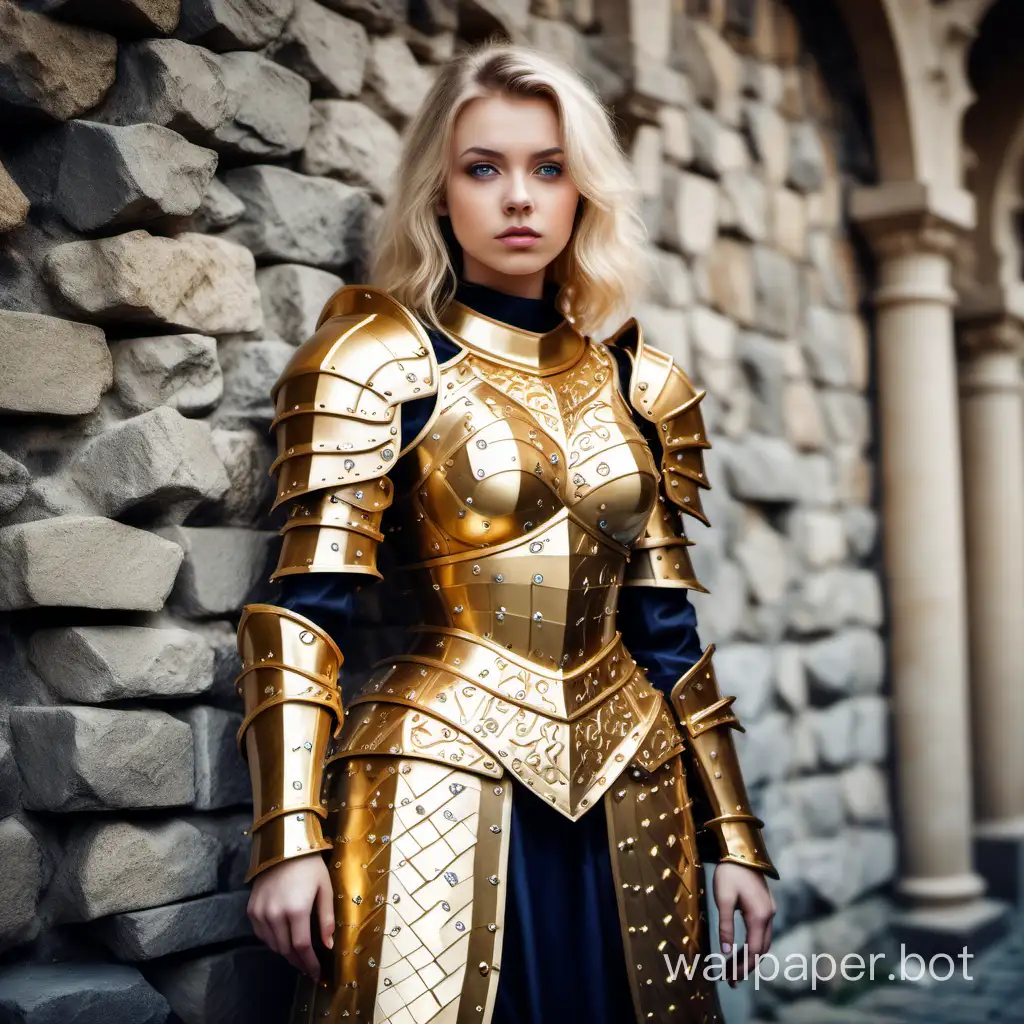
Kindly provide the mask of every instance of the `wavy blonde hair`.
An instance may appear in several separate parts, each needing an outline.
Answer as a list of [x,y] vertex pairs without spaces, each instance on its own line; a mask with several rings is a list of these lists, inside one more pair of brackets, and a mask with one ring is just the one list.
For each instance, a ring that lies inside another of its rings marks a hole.
[[608,112],[588,84],[576,73],[529,47],[491,43],[459,55],[443,66],[417,114],[406,130],[404,147],[390,195],[380,219],[370,269],[371,284],[386,290],[433,325],[454,294],[455,272],[435,208],[448,180],[452,134],[459,113],[470,100],[494,94],[545,98],[554,103],[560,121],[568,171],[583,200],[569,244],[548,269],[548,278],[560,285],[557,302],[562,312],[573,317],[580,330],[589,333],[627,307],[644,284],[644,226],[639,214],[639,199],[631,168],[617,140]]

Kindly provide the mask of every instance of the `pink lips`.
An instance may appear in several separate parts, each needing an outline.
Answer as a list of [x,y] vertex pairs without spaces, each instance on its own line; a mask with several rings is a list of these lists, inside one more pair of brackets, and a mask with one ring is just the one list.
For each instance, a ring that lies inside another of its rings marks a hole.
[[511,228],[501,235],[497,236],[499,241],[508,246],[514,248],[527,248],[539,241],[540,235],[530,229],[523,229]]

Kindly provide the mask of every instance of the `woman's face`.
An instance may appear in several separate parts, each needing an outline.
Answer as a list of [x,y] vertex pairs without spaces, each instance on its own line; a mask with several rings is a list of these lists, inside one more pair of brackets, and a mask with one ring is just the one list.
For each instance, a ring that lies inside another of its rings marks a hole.
[[450,215],[453,232],[464,253],[463,278],[512,294],[536,298],[542,295],[546,267],[566,248],[572,232],[579,194],[567,171],[561,130],[555,106],[547,99],[492,95],[470,101],[460,112],[454,127],[450,169],[444,199],[438,204],[438,213]]

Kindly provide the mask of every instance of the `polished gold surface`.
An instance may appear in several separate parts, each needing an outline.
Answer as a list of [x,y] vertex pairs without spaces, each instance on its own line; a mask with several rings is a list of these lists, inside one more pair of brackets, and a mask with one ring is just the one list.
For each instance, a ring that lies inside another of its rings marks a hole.
[[684,512],[709,525],[701,505],[700,490],[711,488],[704,471],[703,450],[710,447],[699,406],[706,392],[697,390],[688,377],[673,361],[669,355],[645,344],[640,325],[632,318],[608,341],[627,352],[633,364],[629,388],[631,404],[644,418],[655,425],[661,448],[660,463],[665,495]]
[[245,607],[238,631],[238,648],[243,667],[235,685],[244,703],[244,716],[237,738],[248,761],[253,793],[252,855],[246,880],[283,860],[328,848],[321,835],[320,820],[328,811],[321,797],[322,768],[334,725],[340,727],[343,715],[337,675],[344,658],[329,636],[305,617],[272,605],[256,604]]
[[649,519],[642,536],[633,548],[623,585],[687,589],[707,593],[706,589],[696,578],[688,549],[694,542],[685,536],[679,510],[659,493],[658,503]]
[[541,376],[557,373],[571,366],[578,360],[586,345],[586,340],[566,319],[550,332],[542,334],[525,331],[485,316],[458,301],[452,301],[441,315],[441,324],[449,335],[461,346],[475,352],[493,362],[528,371]]
[[331,874],[337,924],[334,949],[325,953],[321,981],[301,980],[291,1018],[293,1024],[349,1020],[375,1024],[479,1024],[490,1019],[500,974],[512,785],[441,764],[392,756],[348,759],[333,766],[328,782],[329,810],[327,829],[334,851],[326,857]]
[[[625,953],[637,1021],[672,1022],[679,1024],[714,1024],[723,1020],[714,984],[705,980],[700,956],[710,953],[704,889],[682,759],[676,754],[652,772],[635,762],[605,798],[611,857]],[[679,959],[693,968],[691,980],[682,969],[673,980],[668,969],[681,967]]]
[[714,816],[703,824],[717,835],[723,861],[729,861],[760,870],[777,879],[778,875],[769,857],[760,830],[764,823],[752,814],[731,732],[742,728],[732,708],[735,697],[721,697],[712,662],[715,645],[709,643],[700,660],[672,687],[671,701],[686,731],[696,764]]
[[576,820],[608,789],[642,745],[665,702],[625,652],[618,635],[590,661],[569,672],[546,670],[489,642],[460,631],[424,629],[408,654],[382,662],[359,696],[350,703],[350,715],[360,714],[362,703],[396,704],[423,709],[432,717],[464,730],[477,744],[509,769],[512,775],[569,818]]

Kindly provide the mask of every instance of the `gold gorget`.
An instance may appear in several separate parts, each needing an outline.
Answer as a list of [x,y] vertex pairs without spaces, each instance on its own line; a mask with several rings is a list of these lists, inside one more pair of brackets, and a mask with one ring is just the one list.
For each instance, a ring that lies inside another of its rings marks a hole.
[[519,331],[455,303],[450,306],[443,323],[462,351],[441,368],[435,413],[407,458],[409,477],[396,481],[396,500],[389,533],[426,598],[424,617],[407,654],[381,662],[351,708],[338,758],[361,752],[412,752],[486,773],[505,769],[573,820],[587,811],[635,756],[655,767],[683,747],[668,706],[626,650],[615,628],[617,601],[630,551],[642,534],[657,501],[658,473],[647,445],[619,391],[615,364],[605,347],[582,336],[566,321],[544,336]]

